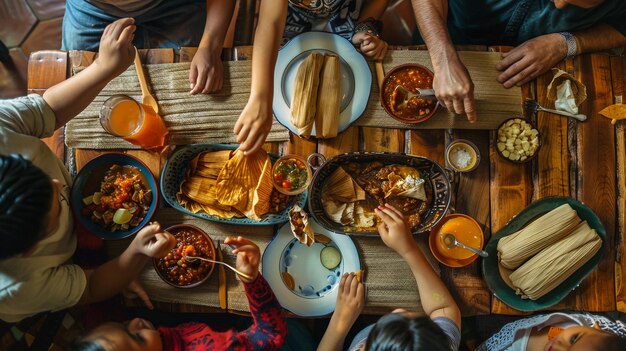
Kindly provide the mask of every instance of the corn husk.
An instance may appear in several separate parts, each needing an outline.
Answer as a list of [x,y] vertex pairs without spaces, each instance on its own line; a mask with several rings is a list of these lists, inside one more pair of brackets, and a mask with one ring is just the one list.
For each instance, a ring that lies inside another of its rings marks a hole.
[[531,257],[550,245],[568,235],[580,223],[580,219],[577,215],[576,211],[567,203],[543,215],[519,231],[503,238],[499,241],[497,247],[498,257],[502,266],[508,269],[515,269],[520,266]]
[[[289,211],[290,223],[292,232],[295,238],[300,242],[308,246],[312,246],[315,241],[315,234],[309,221],[308,214],[298,205],[294,205],[292,209]],[[302,218],[302,224],[296,223],[296,219],[294,216],[295,213],[299,213]]]
[[337,55],[325,54],[322,68],[321,69],[317,100],[317,105],[315,117],[316,135],[317,138],[331,138],[337,136],[338,132],[341,99],[340,84],[340,60]]
[[314,123],[317,106],[317,99],[320,77],[320,73],[324,60],[324,55],[314,51],[306,58],[302,62],[298,68],[295,80],[294,93],[291,103],[291,121],[298,130],[298,134],[304,137],[310,137]]
[[322,193],[322,199],[329,199],[340,202],[353,202],[366,199],[366,193],[342,167],[338,167],[328,178],[325,183]]
[[247,217],[253,219],[258,219],[270,210],[270,199],[273,186],[271,172],[271,162],[269,157],[263,149],[251,155],[247,156],[238,150],[233,157],[227,162],[218,175],[216,187],[216,197],[220,204],[232,207],[243,213]]
[[582,222],[570,234],[542,250],[513,272],[509,277],[511,283],[516,289],[516,293],[524,299],[537,300],[558,286],[595,255],[601,249],[602,241],[595,230],[591,229],[586,222]]

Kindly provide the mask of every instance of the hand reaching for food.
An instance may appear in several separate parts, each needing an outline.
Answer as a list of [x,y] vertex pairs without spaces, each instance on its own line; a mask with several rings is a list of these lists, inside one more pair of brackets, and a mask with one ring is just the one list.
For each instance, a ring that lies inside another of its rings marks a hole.
[[134,37],[134,33],[136,29],[134,18],[122,18],[108,25],[105,29],[101,37],[98,55],[95,63],[104,68],[113,76],[117,76],[126,70],[133,61],[135,53],[132,42]]
[[249,283],[255,281],[259,273],[259,265],[261,256],[259,247],[251,241],[240,236],[236,237],[228,237],[224,240],[224,244],[236,246],[232,253],[237,255],[236,262],[236,268],[242,272],[254,278],[250,280],[240,276],[238,277],[244,282]]
[[381,238],[386,245],[394,250],[402,256],[414,250],[417,246],[416,242],[413,239],[411,233],[404,217],[401,212],[394,207],[388,204],[386,204],[375,209],[375,213],[381,218],[382,222],[378,227]]
[[200,93],[206,94],[216,92],[222,88],[223,82],[223,66],[220,55],[222,50],[212,50],[207,47],[199,47],[191,63],[189,75],[190,89],[191,89],[190,93],[193,95]]
[[377,37],[372,35],[365,32],[360,32],[353,35],[352,40],[353,44],[357,45],[360,52],[365,56],[375,61],[381,61],[385,56],[388,48],[388,44],[383,40]]
[[272,121],[271,98],[269,104],[261,99],[255,99],[251,97],[235,124],[233,132],[237,135],[236,139],[240,145],[239,149],[243,151],[245,155],[252,154],[259,150],[262,146],[271,128]]
[[146,226],[139,231],[131,244],[135,251],[149,257],[159,258],[164,256],[172,249],[176,246],[177,241],[175,237],[169,233],[161,230],[161,226],[158,222],[154,222]]

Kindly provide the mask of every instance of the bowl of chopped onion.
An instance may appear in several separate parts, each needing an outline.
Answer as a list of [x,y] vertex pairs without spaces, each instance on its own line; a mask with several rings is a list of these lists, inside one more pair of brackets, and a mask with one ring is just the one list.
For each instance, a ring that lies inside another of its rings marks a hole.
[[504,158],[515,163],[523,163],[531,161],[537,155],[541,145],[541,135],[533,122],[522,118],[511,118],[502,122],[499,127],[497,132],[495,144],[497,152]]

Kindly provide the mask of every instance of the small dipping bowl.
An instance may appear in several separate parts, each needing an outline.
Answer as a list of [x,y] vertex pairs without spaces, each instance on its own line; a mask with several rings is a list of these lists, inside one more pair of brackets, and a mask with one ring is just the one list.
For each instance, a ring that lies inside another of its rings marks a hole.
[[[517,163],[519,164],[528,162],[534,159],[538,154],[540,150],[542,145],[541,134],[538,129],[534,122],[520,117],[513,117],[515,118],[510,118],[502,122],[499,126],[496,133],[496,139],[494,143],[497,153],[503,158],[510,162]],[[513,160],[508,157],[504,155],[503,151],[500,151],[498,144],[503,142],[499,140],[500,130],[506,127],[509,122],[514,123],[521,123],[522,121],[530,125],[532,129],[537,130],[538,144],[535,151],[532,155],[528,156],[523,160]],[[519,122],[515,121],[519,119]]]
[[[290,154],[292,155],[286,155],[278,159],[274,164],[272,168],[272,176],[274,188],[275,188],[280,192],[287,195],[295,195],[303,193],[308,187],[312,179],[312,173],[306,159],[302,156]],[[306,171],[306,180],[300,187],[294,188],[285,187],[285,182],[289,182],[290,185],[298,176],[295,174],[287,174],[280,172],[281,165],[293,162],[291,160],[296,163],[299,168],[301,164],[301,168],[297,172]]]
[[448,145],[446,149],[445,156],[447,164],[454,170],[460,172],[468,172],[477,168],[480,162],[480,153],[475,144],[470,141],[463,139],[457,139]]
[[452,214],[443,218],[431,231],[429,237],[429,245],[431,252],[436,259],[443,264],[450,267],[463,267],[475,261],[478,255],[468,250],[458,247],[449,248],[445,243],[443,238],[445,234],[453,234],[457,241],[473,248],[482,249],[484,242],[484,237],[483,232],[480,226],[472,217],[462,214]]

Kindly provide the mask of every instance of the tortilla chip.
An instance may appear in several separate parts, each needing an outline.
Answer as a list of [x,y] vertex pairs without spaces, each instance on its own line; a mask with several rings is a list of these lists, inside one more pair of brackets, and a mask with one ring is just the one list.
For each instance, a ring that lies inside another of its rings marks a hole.
[[613,104],[601,110],[599,113],[604,116],[612,120],[611,123],[614,124],[619,120],[626,119],[626,104]]

